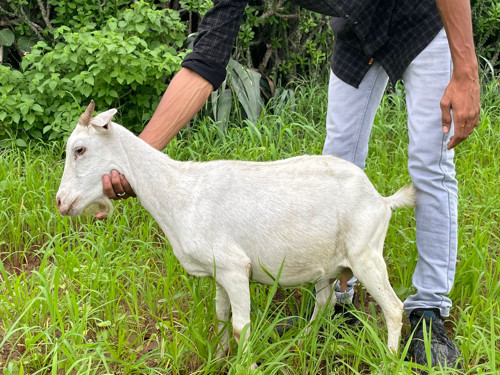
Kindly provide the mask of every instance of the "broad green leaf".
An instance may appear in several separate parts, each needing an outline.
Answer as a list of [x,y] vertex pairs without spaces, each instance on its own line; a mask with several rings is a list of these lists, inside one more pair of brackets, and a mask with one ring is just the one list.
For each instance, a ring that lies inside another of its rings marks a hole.
[[144,24],[137,24],[136,26],[136,30],[140,33],[142,34],[146,29],[148,27]]
[[21,63],[21,67],[22,71],[26,71],[27,66],[32,63],[27,59],[25,58],[24,57]]
[[27,53],[25,52],[30,52],[33,46],[36,44],[37,40],[35,40],[25,36],[22,36],[18,38],[17,43],[21,51]]
[[11,30],[7,29],[4,29],[0,30],[0,45],[5,46],[11,46],[13,44],[15,37],[14,33]]
[[214,120],[219,123],[222,131],[224,131],[227,127],[229,122],[229,118],[231,110],[233,96],[231,90],[221,90],[219,93],[219,91],[212,93],[212,101]]
[[80,92],[86,97],[90,97],[90,96],[92,92],[92,87],[88,85],[85,85],[80,88]]
[[11,81],[16,82],[16,83],[22,80],[23,80],[24,77],[22,73],[16,70],[11,70],[10,73],[10,77],[9,77]]
[[30,136],[35,138],[38,139],[42,139],[42,133],[38,130],[36,129],[31,132]]
[[94,85],[94,78],[93,76],[89,76],[85,78],[84,81],[89,84],[92,85]]
[[12,115],[12,119],[14,123],[19,123],[20,117],[21,117],[19,112],[14,112]]
[[261,75],[257,72],[243,66],[231,58],[228,65],[228,71],[227,76],[229,79],[230,84],[235,93],[247,116],[247,118],[251,123],[256,124],[263,108],[263,102],[260,95],[260,81]]
[[25,114],[27,114],[29,110],[29,106],[25,104],[24,104],[20,106],[19,105],[19,109],[22,115],[25,116],[27,115]]
[[49,88],[52,90],[54,90],[57,86],[57,82],[53,81],[52,79],[48,84]]
[[38,104],[34,104],[32,108],[34,111],[39,112],[43,112],[43,108]]
[[111,31],[115,31],[117,28],[117,21],[116,19],[114,20],[110,20],[107,25],[108,27]]
[[27,143],[22,139],[18,138],[15,142],[18,147],[27,147]]
[[26,126],[25,124],[25,130],[30,129],[31,129],[32,126],[35,120],[35,116],[31,113],[29,113],[25,116],[25,120],[28,122],[29,126]]

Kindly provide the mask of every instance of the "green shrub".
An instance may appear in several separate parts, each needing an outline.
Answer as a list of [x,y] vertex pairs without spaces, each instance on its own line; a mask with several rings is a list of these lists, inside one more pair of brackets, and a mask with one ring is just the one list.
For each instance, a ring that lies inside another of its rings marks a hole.
[[70,1],[58,0],[48,0],[47,2],[51,7],[53,14],[51,17],[51,22],[54,27],[63,26],[67,26],[73,29],[78,29],[84,26],[89,27],[101,28],[109,18],[118,14],[121,10],[129,8],[131,0],[108,0],[105,2],[98,0],[74,0]]
[[177,12],[172,10],[153,10],[147,3],[139,2],[132,7],[121,12],[117,18],[110,17],[102,29],[96,30],[91,27],[74,32],[67,26],[60,26],[53,35],[59,42],[53,46],[39,41],[21,63],[21,72],[5,66],[0,67],[0,81],[4,83],[0,88],[0,139],[8,136],[15,138],[18,145],[22,146],[28,138],[46,138],[50,140],[63,137],[71,130],[82,111],[80,106],[94,99],[98,109],[121,107],[122,121],[135,131],[139,131],[144,123],[148,121],[166,87],[166,79],[172,77],[180,66],[183,56],[179,51],[184,39],[184,27]]
[[[477,54],[487,60],[489,64],[485,67],[485,71],[493,69],[493,76],[500,68],[500,62],[499,58],[500,50],[500,29],[499,25],[500,15],[500,2],[497,0],[472,0],[471,3],[472,18],[473,22],[475,44]],[[485,61],[480,61],[481,63]]]
[[[211,0],[160,0],[132,2],[127,0],[78,0],[74,1],[50,0],[11,0],[0,2],[2,25],[0,32],[0,44],[4,45],[4,66],[0,66],[0,140],[13,137],[19,145],[24,145],[29,138],[54,139],[60,138],[73,126],[81,111],[80,106],[86,105],[91,98],[96,99],[97,108],[120,107],[121,121],[137,133],[151,116],[169,80],[180,65],[183,54],[180,47],[189,32],[196,31],[201,17],[211,6]],[[261,73],[266,87],[262,91],[267,100],[274,96],[282,97],[279,90],[274,90],[277,84],[286,85],[297,77],[325,76],[329,71],[329,56],[334,39],[326,17],[303,10],[291,1],[273,0],[252,0],[245,12],[233,56],[236,61]],[[471,0],[475,41],[484,77],[495,77],[499,67],[500,31],[498,24],[500,5],[497,0]],[[227,106],[218,107],[217,111],[225,114]],[[227,102],[230,93],[226,92],[225,97],[218,103]],[[155,11],[155,7],[172,8]]]

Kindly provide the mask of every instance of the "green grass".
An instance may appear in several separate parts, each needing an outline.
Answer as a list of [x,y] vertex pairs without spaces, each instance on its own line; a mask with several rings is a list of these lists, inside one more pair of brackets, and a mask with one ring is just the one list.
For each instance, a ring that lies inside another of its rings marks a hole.
[[[215,374],[219,373],[244,374],[252,361],[261,363],[259,370],[266,374],[417,374],[418,366],[406,359],[407,345],[403,339],[396,356],[386,349],[386,328],[376,306],[361,288],[361,317],[366,323],[359,333],[344,329],[339,318],[330,319],[327,311],[313,325],[312,334],[304,338],[305,321],[282,338],[276,336],[273,327],[291,313],[304,313],[312,303],[310,289],[304,286],[302,300],[295,291],[253,284],[251,355],[246,355],[232,340],[230,357],[214,359],[218,337],[215,333],[214,284],[212,279],[189,277],[178,263],[157,225],[135,200],[117,202],[114,215],[108,221],[96,221],[92,218],[68,218],[57,215],[54,197],[62,174],[64,153],[62,144],[41,145],[33,144],[27,149],[5,149],[0,152],[0,367],[4,374]],[[459,255],[455,285],[451,295],[454,304],[449,327],[463,354],[464,374],[497,374],[500,368],[499,172],[500,168],[500,94],[498,86],[491,85],[484,88],[481,124],[468,141],[457,148],[456,160],[460,191],[459,234]],[[223,136],[214,123],[199,118],[194,126],[184,130],[165,150],[178,160],[206,160],[219,159],[272,160],[303,154],[318,154],[322,149],[326,103],[326,85],[303,84],[296,94],[296,106],[277,114],[266,112],[258,126],[231,126]],[[406,166],[407,133],[404,96],[394,94],[385,96],[375,121],[366,172],[379,191],[386,196],[410,181]],[[384,250],[391,281],[401,300],[411,293],[411,276],[416,263],[414,220],[411,209],[402,209],[393,214]],[[432,374],[452,374],[453,370],[431,369]],[[402,333],[408,334],[408,323]]]

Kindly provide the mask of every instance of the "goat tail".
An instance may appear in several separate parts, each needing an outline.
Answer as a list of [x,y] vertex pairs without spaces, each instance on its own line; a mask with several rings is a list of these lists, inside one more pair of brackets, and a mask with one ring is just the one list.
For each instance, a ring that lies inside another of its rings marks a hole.
[[399,190],[394,194],[388,197],[385,197],[386,203],[388,203],[391,209],[399,208],[400,207],[415,206],[416,202],[415,196],[416,190],[412,183],[404,187]]

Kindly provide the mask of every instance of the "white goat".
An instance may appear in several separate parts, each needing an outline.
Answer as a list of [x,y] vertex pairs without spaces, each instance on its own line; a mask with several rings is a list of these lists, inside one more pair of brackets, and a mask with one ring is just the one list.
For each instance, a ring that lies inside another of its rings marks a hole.
[[[111,121],[116,109],[109,110],[90,119],[95,105],[91,102],[67,142],[65,167],[56,203],[62,215],[80,215],[88,206],[98,205],[101,212],[109,212],[113,204],[103,195],[101,177],[114,168],[124,173],[141,203],[160,225],[180,263],[191,275],[216,277],[216,312],[220,331],[228,317],[231,306],[233,333],[238,342],[244,327],[250,323],[250,305],[249,280],[271,285],[282,267],[279,284],[286,287],[298,286],[305,283],[316,283],[316,303],[312,320],[316,317],[318,310],[328,302],[335,305],[335,295],[329,281],[343,271],[352,272],[363,284],[382,309],[388,328],[388,346],[397,352],[402,322],[403,305],[390,286],[383,256],[383,244],[393,208],[414,205],[414,190],[411,185],[386,198],[379,195],[362,170],[350,163],[331,156],[303,156],[271,162],[222,161],[202,162],[179,162],[154,149],[121,126]],[[221,342],[226,344],[220,351],[227,350],[228,333],[224,332]],[[247,328],[244,340],[250,335]]]

